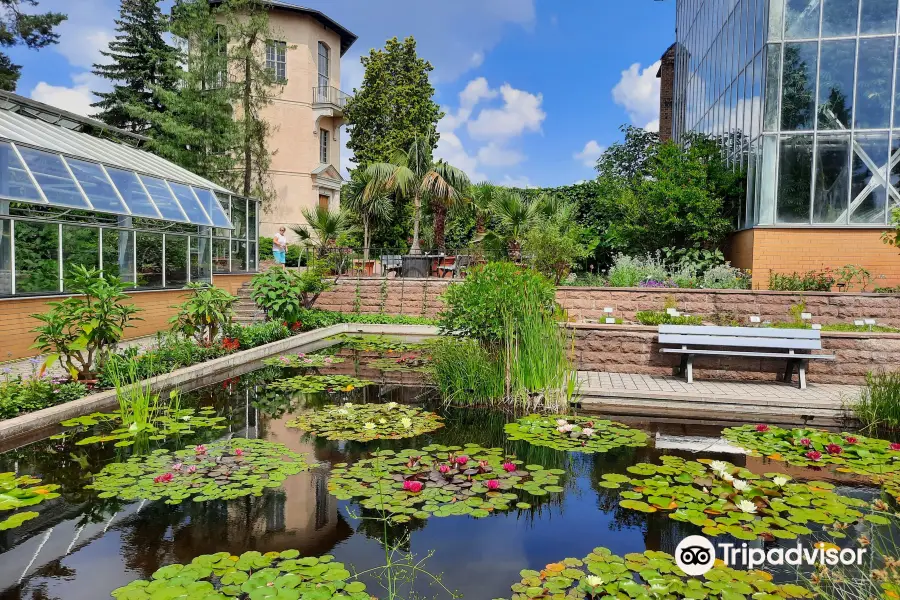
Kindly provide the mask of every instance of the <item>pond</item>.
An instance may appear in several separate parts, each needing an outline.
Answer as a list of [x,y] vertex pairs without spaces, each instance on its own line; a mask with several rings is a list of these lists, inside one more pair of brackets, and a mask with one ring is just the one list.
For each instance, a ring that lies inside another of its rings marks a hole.
[[[389,365],[413,363],[386,348],[346,347],[330,350],[345,361],[302,371],[370,379],[378,384],[305,394],[272,389],[273,380],[302,373],[296,368],[270,366],[185,394],[181,405],[212,408],[224,427],[151,442],[152,447],[189,448],[228,437],[275,441],[319,464],[313,469],[289,476],[279,488],[266,489],[262,496],[169,505],[162,501],[125,501],[84,488],[104,466],[151,448],[117,447],[111,443],[77,445],[78,436],[44,440],[0,454],[0,471],[30,474],[57,486],[60,496],[33,508],[40,516],[0,534],[0,600],[50,599],[97,600],[135,579],[149,579],[155,570],[172,563],[187,563],[201,554],[299,550],[301,556],[331,555],[357,573],[385,563],[385,542],[399,552],[412,552],[448,588],[472,599],[508,598],[523,569],[538,569],[567,557],[584,557],[600,545],[619,555],[653,549],[673,553],[680,540],[701,528],[662,515],[621,508],[619,490],[604,486],[604,475],[625,473],[628,467],[641,462],[658,463],[661,455],[724,460],[759,473],[787,470],[796,478],[804,477],[804,470],[733,452],[727,445],[709,445],[720,429],[631,420],[627,424],[649,434],[649,445],[589,454],[561,451],[509,439],[503,427],[518,416],[497,410],[443,407],[414,364],[396,371]],[[335,468],[367,458],[374,449],[404,450],[432,445],[499,447],[527,464],[562,473],[549,493],[531,496],[522,509],[514,505],[481,518],[462,513],[388,524],[376,519],[355,500],[336,499],[327,486]],[[367,442],[330,441],[287,426],[305,410],[347,403],[390,403],[428,408],[443,417],[444,427],[413,438]],[[878,492],[853,478],[821,473],[806,474],[835,483],[839,494],[871,500]],[[422,574],[412,584],[422,597],[450,597]],[[847,529],[847,546],[870,525],[866,523]],[[370,594],[384,598],[379,582],[364,576]],[[750,545],[795,545],[795,540],[775,540]],[[775,577],[792,582],[797,576],[786,570]]]

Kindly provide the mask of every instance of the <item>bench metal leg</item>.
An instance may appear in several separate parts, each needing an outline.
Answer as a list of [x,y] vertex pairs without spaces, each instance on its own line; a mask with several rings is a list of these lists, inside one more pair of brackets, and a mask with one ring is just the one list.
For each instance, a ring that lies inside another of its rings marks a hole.
[[693,363],[694,355],[690,354],[687,355],[686,368],[686,379],[688,384],[693,384]]
[[799,371],[799,389],[803,390],[806,389],[806,370],[808,361],[804,360],[800,360],[798,365]]
[[795,369],[796,359],[788,359],[785,370],[782,377],[782,381],[786,383],[791,383],[793,378],[793,374]]
[[675,375],[680,376],[685,376],[687,367],[687,355],[683,353],[680,357],[680,362],[678,367],[676,367]]

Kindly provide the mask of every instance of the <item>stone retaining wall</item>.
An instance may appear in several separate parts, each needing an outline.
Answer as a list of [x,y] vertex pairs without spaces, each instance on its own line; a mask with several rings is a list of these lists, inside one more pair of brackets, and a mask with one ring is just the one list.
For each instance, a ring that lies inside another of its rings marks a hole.
[[[571,324],[567,328],[575,337],[575,357],[578,370],[587,370],[658,375],[671,375],[681,359],[677,355],[661,354],[656,327]],[[834,332],[822,332],[823,353],[836,355],[835,361],[811,361],[808,372],[810,382],[820,383],[863,384],[867,372],[880,369],[897,370],[900,353],[900,334],[865,334]],[[778,373],[783,372],[786,363],[782,360],[716,357],[698,357],[694,361],[695,378],[752,381],[773,381]]]
[[[812,314],[814,322],[825,324],[850,323],[857,319],[875,318],[879,324],[900,327],[900,295],[817,292],[804,293],[731,290],[684,290],[633,288],[594,288],[560,287],[556,297],[573,322],[597,321],[605,317],[604,308],[614,308],[613,316],[633,322],[636,312],[643,310],[662,310],[668,300],[673,300],[680,311],[709,318],[713,315],[730,316],[745,324],[750,315],[759,315],[763,321],[789,321],[791,307],[802,301],[806,303],[806,311]],[[398,314],[432,317],[444,306],[440,298],[452,280],[395,278],[389,279],[361,278],[340,280],[334,288],[322,294],[317,304],[319,308],[347,312]]]

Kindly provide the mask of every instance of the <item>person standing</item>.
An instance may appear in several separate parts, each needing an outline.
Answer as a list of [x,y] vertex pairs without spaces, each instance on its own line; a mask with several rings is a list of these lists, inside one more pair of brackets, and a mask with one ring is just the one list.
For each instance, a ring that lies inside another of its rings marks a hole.
[[286,229],[285,227],[281,227],[273,239],[273,253],[274,259],[279,266],[284,266],[286,261],[286,255],[287,241],[285,235]]

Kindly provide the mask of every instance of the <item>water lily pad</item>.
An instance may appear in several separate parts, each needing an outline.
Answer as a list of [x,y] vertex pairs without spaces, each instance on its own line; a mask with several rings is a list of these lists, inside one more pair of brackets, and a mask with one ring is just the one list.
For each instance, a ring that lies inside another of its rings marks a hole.
[[249,495],[261,495],[266,488],[279,487],[286,477],[305,471],[313,466],[304,456],[291,451],[284,445],[257,439],[232,439],[175,452],[158,450],[146,456],[133,457],[126,462],[108,464],[87,487],[99,491],[101,498],[117,498],[125,500],[165,500],[170,504],[177,504],[188,499],[203,501],[218,499],[228,500]]
[[346,359],[326,354],[308,354],[300,353],[298,354],[290,354],[264,359],[262,363],[268,366],[272,366],[292,368],[318,368],[330,366],[343,363]]
[[548,416],[532,414],[506,425],[505,430],[511,440],[524,440],[536,446],[542,446],[564,451],[575,451],[587,453],[600,453],[621,447],[638,447],[647,445],[648,436],[643,432],[613,421],[598,418],[557,415]]
[[374,384],[374,382],[353,377],[340,375],[307,375],[277,380],[267,385],[269,388],[282,391],[306,393],[323,392],[348,392],[354,389]]
[[[29,520],[36,518],[39,514],[33,511],[19,511],[19,509],[35,506],[44,501],[59,497],[59,493],[54,492],[60,487],[58,485],[42,484],[40,479],[26,475],[17,477],[14,472],[0,473],[0,520],[0,531],[14,528]],[[18,511],[8,516],[4,515],[8,511]]]
[[408,407],[391,402],[384,404],[359,404],[347,403],[302,415],[288,423],[288,427],[294,427],[330,440],[349,440],[365,442],[378,439],[399,439],[413,437],[436,430],[444,426],[441,417],[433,413],[414,407]]
[[111,595],[119,600],[226,600],[231,597],[243,600],[326,600],[333,598],[348,600],[372,600],[361,581],[350,581],[351,574],[342,563],[331,561],[332,557],[309,557],[298,560],[284,557],[285,553],[272,552],[264,554],[252,551],[236,557],[225,552],[197,557],[188,565],[172,564],[157,570],[151,577],[152,581],[136,580],[113,591]]

